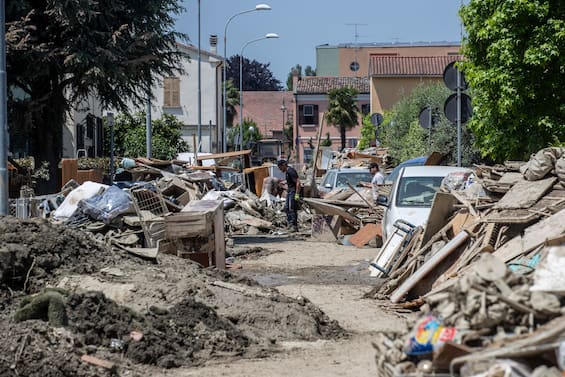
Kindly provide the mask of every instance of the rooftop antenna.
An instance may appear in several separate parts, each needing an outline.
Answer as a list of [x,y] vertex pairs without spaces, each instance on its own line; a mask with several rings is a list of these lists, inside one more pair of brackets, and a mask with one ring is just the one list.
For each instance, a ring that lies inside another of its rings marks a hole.
[[345,25],[350,26],[354,26],[354,60],[350,65],[350,69],[357,74],[358,70],[359,70],[359,66],[357,54],[359,50],[359,44],[358,42],[359,38],[364,37],[364,36],[359,35],[358,31],[358,27],[361,26],[368,26],[368,24],[362,23],[348,23]]

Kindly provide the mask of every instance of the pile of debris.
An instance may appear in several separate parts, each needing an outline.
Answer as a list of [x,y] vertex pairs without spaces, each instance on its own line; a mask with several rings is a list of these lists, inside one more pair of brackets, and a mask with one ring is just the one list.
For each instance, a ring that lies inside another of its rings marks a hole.
[[[380,350],[376,361],[384,375],[398,375],[402,373],[459,371],[466,376],[494,376],[502,370],[511,371],[517,375],[530,375],[539,367],[548,373],[546,369],[558,366],[556,361],[547,361],[544,355],[555,354],[560,334],[565,328],[563,280],[556,269],[565,265],[565,189],[564,181],[565,148],[548,148],[537,153],[527,163],[511,162],[493,167],[476,165],[476,174],[459,181],[444,182],[444,192],[437,193],[425,228],[410,228],[398,224],[371,264],[372,275],[385,278],[384,284],[369,293],[369,297],[390,300],[393,308],[400,310],[419,308],[427,315],[416,323],[414,333],[406,335],[406,341],[389,339],[384,335],[376,347]],[[503,357],[513,361],[500,361]]]
[[[178,162],[139,158],[135,160],[124,159],[115,184],[111,186],[90,181],[79,184],[73,179],[69,180],[59,193],[36,198],[28,193],[16,202],[18,218],[42,217],[71,228],[81,229],[95,234],[97,238],[114,247],[147,258],[155,258],[161,252],[194,259],[205,266],[214,265],[223,269],[225,254],[225,238],[241,235],[248,236],[283,233],[286,226],[286,216],[284,212],[284,200],[279,196],[273,198],[261,196],[263,180],[269,173],[270,166],[254,168],[248,181],[256,183],[246,188],[239,184],[221,179],[224,166],[195,166]],[[310,229],[311,214],[307,206],[299,214],[299,226],[303,229]],[[63,167],[64,176],[76,177],[76,160],[67,159]],[[74,170],[67,166],[70,161],[75,164]]]
[[280,341],[301,339],[308,340],[341,338],[346,332],[306,299],[291,299],[271,289],[265,289],[246,279],[237,278],[214,269],[204,269],[191,261],[164,254],[158,256],[158,262],[135,257],[119,249],[110,247],[90,233],[51,223],[43,219],[21,220],[5,216],[0,223],[0,329],[5,338],[0,347],[0,375],[56,376],[63,375],[90,376],[101,375],[103,369],[138,375],[147,374],[147,366],[170,367],[197,365],[214,358],[263,355],[277,350]]

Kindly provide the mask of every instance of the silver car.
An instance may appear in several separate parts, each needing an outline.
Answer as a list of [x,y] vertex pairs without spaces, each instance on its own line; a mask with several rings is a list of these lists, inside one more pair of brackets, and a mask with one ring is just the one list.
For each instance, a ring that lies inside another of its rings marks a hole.
[[329,169],[323,177],[319,186],[318,187],[319,193],[327,193],[338,187],[347,187],[349,182],[352,186],[356,186],[360,182],[371,182],[372,176],[368,168],[343,168],[341,169]]

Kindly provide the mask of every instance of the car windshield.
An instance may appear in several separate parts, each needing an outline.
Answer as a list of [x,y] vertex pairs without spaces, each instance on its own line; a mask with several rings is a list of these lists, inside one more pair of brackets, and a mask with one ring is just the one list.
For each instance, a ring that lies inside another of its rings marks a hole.
[[354,186],[356,186],[360,182],[371,182],[372,178],[371,172],[366,172],[339,172],[337,178],[336,183],[336,187],[340,187],[347,186],[347,182]]
[[398,192],[396,203],[397,207],[431,207],[435,193],[439,190],[443,177],[402,177],[399,183]]

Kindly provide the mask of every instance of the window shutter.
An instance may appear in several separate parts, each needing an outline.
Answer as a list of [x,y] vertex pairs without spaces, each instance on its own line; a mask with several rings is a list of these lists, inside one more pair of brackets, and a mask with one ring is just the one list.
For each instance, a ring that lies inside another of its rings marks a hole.
[[172,106],[175,107],[180,107],[180,78],[174,77],[176,78],[172,78],[172,93],[171,97]]
[[319,116],[318,105],[313,105],[313,114],[314,112],[313,120],[313,124],[318,125],[319,123]]
[[304,105],[299,105],[299,123],[300,125],[304,124]]
[[163,89],[164,89],[163,98],[164,98],[163,102],[163,106],[166,107],[171,107],[172,105],[171,101],[172,95],[171,96],[172,90],[172,83],[171,78],[164,78]]

